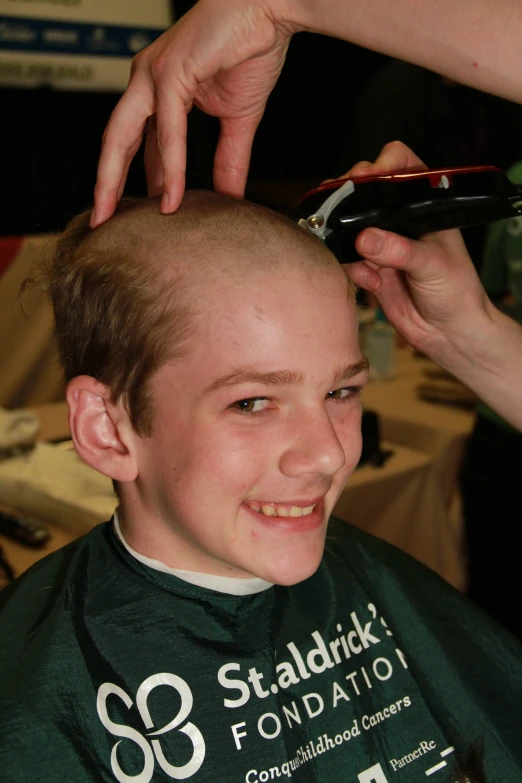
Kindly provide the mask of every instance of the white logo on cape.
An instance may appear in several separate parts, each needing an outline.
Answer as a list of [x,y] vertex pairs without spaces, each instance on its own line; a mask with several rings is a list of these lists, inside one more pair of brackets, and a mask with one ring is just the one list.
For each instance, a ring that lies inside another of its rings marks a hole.
[[[181,697],[181,706],[176,716],[162,728],[149,732],[144,736],[135,729],[127,725],[113,722],[109,717],[106,702],[108,696],[112,694],[120,698],[129,710],[133,705],[132,700],[124,690],[115,684],[107,682],[102,684],[98,690],[97,701],[97,712],[104,727],[114,736],[129,739],[138,745],[144,755],[144,768],[138,775],[128,775],[121,769],[118,759],[118,749],[121,739],[113,746],[111,754],[111,768],[118,783],[150,783],[154,772],[155,760],[170,778],[176,780],[184,780],[194,775],[202,765],[205,755],[205,741],[199,729],[191,722],[181,725],[187,718],[192,710],[193,698],[190,688],[184,680],[172,673],[158,673],[147,678],[139,687],[136,696],[136,705],[146,729],[155,729],[147,704],[148,696],[154,688],[164,685],[174,688]],[[188,736],[193,746],[193,755],[187,763],[181,766],[172,765],[166,760],[159,739],[151,739],[150,744],[146,737],[157,737],[176,729]]]

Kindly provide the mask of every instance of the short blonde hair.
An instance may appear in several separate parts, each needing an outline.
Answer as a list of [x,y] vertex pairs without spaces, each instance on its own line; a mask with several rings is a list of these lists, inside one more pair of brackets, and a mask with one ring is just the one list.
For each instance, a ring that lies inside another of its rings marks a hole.
[[339,265],[318,240],[284,217],[265,208],[210,192],[195,191],[187,193],[179,210],[171,215],[161,215],[157,198],[121,202],[115,216],[94,231],[89,228],[90,211],[75,217],[61,236],[47,274],[47,285],[52,301],[59,352],[67,381],[78,375],[90,375],[110,387],[114,401],[122,397],[136,433],[147,436],[153,433],[154,415],[149,385],[150,378],[160,367],[189,351],[191,337],[197,324],[198,308],[193,283],[217,268],[240,278],[253,266],[283,268],[290,258],[306,272],[315,267],[334,268]]

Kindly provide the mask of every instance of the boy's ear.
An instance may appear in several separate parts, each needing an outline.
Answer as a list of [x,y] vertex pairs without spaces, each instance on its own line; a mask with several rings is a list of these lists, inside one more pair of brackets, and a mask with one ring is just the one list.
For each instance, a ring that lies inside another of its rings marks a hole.
[[123,405],[112,402],[110,388],[89,376],[77,376],[70,381],[67,388],[66,395],[69,411],[69,426],[76,451],[87,464],[114,480],[125,482],[132,481],[137,477],[138,469],[133,447],[134,439],[134,432],[127,413]]

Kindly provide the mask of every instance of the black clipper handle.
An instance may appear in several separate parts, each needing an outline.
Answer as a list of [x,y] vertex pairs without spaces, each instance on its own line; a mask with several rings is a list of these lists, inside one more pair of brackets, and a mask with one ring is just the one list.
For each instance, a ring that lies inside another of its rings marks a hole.
[[320,186],[303,197],[290,216],[309,231],[319,237],[336,256],[341,263],[350,263],[361,259],[355,248],[356,237],[364,229],[371,226],[394,232],[416,240],[427,234],[452,228],[459,228],[522,215],[522,186],[512,184],[500,168],[488,166],[433,170],[337,180]]

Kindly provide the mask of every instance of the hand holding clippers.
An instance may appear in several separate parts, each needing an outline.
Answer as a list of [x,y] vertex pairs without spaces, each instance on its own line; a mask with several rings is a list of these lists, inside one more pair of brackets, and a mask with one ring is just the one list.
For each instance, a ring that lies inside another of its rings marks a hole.
[[361,260],[354,246],[357,235],[364,229],[371,226],[394,232],[413,239],[418,239],[427,234],[452,228],[459,228],[522,215],[522,185],[513,185],[500,168],[493,166],[474,166],[420,171],[338,179],[321,185],[305,195],[290,216],[302,226],[322,240],[343,264]]

